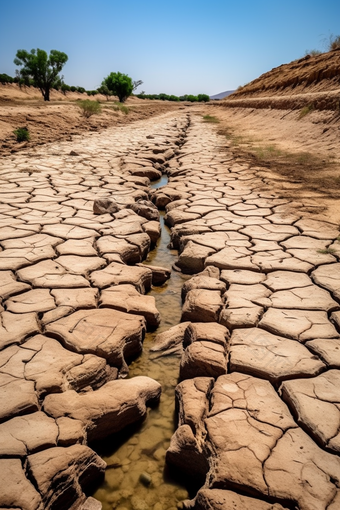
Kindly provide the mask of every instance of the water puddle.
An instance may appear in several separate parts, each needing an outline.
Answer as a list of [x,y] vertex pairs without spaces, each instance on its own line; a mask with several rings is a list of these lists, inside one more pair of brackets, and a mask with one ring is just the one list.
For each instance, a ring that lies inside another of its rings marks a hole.
[[[154,287],[149,294],[156,298],[156,305],[162,317],[162,323],[155,333],[147,333],[144,343],[143,354],[129,365],[129,377],[144,375],[154,378],[162,384],[162,394],[159,406],[148,411],[147,419],[141,424],[126,429],[123,433],[103,442],[96,449],[108,465],[104,481],[100,488],[95,492],[94,497],[102,502],[103,510],[175,510],[181,501],[188,498],[188,493],[184,486],[173,478],[165,465],[165,454],[175,427],[175,388],[178,382],[179,358],[175,356],[165,356],[156,359],[149,351],[157,334],[179,323],[181,316],[181,289],[184,282],[188,277],[172,271],[170,280],[163,287]],[[168,250],[170,239],[170,231],[164,224],[164,215],[161,214],[162,235],[155,249],[150,253],[145,263],[170,268],[178,256],[177,250]],[[168,178],[164,176],[158,181],[152,184],[152,188],[157,188],[166,184]]]

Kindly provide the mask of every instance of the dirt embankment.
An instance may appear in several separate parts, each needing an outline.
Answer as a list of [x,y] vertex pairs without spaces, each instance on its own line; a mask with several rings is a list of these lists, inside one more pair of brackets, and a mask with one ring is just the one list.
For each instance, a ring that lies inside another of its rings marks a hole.
[[230,107],[272,108],[279,109],[298,109],[310,105],[313,109],[324,110],[335,110],[340,111],[340,50],[334,50],[323,54],[315,56],[308,55],[300,59],[273,69],[239,89],[219,104]]
[[[63,139],[71,140],[72,135],[77,135],[89,131],[99,131],[108,127],[125,124],[160,114],[175,109],[183,108],[183,105],[171,102],[141,100],[131,96],[126,103],[127,110],[121,111],[115,103],[116,98],[111,98],[108,102],[105,97],[100,95],[93,97],[75,92],[69,92],[65,97],[61,92],[51,91],[51,102],[44,102],[39,90],[32,87],[19,88],[17,84],[0,84],[0,155],[9,155],[23,148],[32,147]],[[94,115],[87,119],[83,115],[77,103],[79,99],[86,99],[99,100],[102,105],[102,112],[98,115]],[[26,126],[30,134],[30,141],[18,143],[13,131]]]

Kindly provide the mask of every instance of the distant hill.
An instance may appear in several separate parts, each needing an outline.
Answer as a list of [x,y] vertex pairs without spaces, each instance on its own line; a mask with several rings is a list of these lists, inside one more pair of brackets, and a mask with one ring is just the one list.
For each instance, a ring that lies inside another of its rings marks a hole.
[[210,97],[211,100],[219,100],[223,99],[228,96],[234,92],[234,90],[230,90],[232,91],[228,91],[222,92],[218,94],[211,96]]

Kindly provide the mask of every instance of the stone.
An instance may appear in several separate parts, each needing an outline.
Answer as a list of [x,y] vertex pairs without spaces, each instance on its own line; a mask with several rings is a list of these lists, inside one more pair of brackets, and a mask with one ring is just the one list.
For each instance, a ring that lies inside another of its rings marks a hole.
[[325,361],[329,368],[340,368],[340,339],[317,339],[305,343],[306,347],[319,356],[323,360]]
[[240,372],[269,380],[275,385],[288,378],[297,377],[302,377],[318,375],[325,367],[324,363],[310,352],[306,347],[295,340],[291,340],[278,335],[275,335],[259,328],[251,328],[247,329],[235,329],[232,334],[230,344],[230,351],[229,360],[231,372]]
[[325,288],[331,292],[336,299],[340,300],[340,263],[331,264],[323,265],[319,267],[312,272],[312,278],[315,283],[320,286]]
[[190,502],[190,506],[186,504],[185,508],[196,510],[212,510],[216,509],[231,510],[286,510],[278,503],[271,503],[233,492],[229,490],[215,489],[211,489],[201,488],[198,492],[194,500]]
[[144,316],[149,329],[156,329],[160,323],[161,318],[159,312],[156,307],[155,298],[152,296],[146,296],[139,293],[133,285],[123,284],[110,287],[107,289],[101,291],[101,295],[99,303],[102,307],[112,308],[131,314]]
[[188,274],[192,274],[197,273],[203,271],[205,264],[205,259],[216,251],[212,248],[208,247],[197,244],[191,241],[188,241],[183,250],[180,254],[178,259],[175,265],[180,268],[183,273]]
[[71,418],[67,417],[61,417],[55,420],[59,431],[58,438],[58,446],[67,447],[77,443],[84,444],[86,441],[86,437],[82,422],[79,420],[75,420]]
[[297,422],[303,427],[314,440],[324,448],[339,453],[340,451],[340,434],[339,430],[340,426],[340,374],[339,370],[331,370],[312,378],[306,379],[286,381],[282,384],[281,390],[282,396],[297,418]]
[[248,248],[240,246],[241,247],[229,247],[229,246],[206,258],[205,264],[215,266],[221,269],[233,269],[231,270],[239,269],[246,270],[259,271],[259,266],[252,262],[252,253]]
[[97,240],[97,246],[100,254],[105,257],[109,254],[115,253],[119,254],[121,261],[127,264],[134,264],[140,262],[141,258],[140,251],[136,245],[130,243],[124,239],[119,239],[113,236],[103,236]]
[[53,289],[50,291],[52,296],[54,297],[55,302],[58,307],[63,306],[71,307],[75,310],[80,309],[96,308],[99,294],[98,290],[94,288],[75,288],[73,289]]
[[49,417],[44,413],[40,411],[13,418],[0,425],[0,456],[23,457],[31,453],[56,446],[58,437],[58,428],[54,419]]
[[151,201],[147,200],[138,200],[138,201],[130,205],[129,206],[129,210],[130,209],[140,216],[150,221],[159,221],[160,216],[157,208]]
[[258,326],[264,329],[275,334],[286,336],[302,342],[315,339],[320,337],[327,338],[338,338],[339,335],[333,325],[329,322],[327,313],[322,311],[297,310],[287,309],[278,309],[270,308],[265,312]]
[[93,203],[93,213],[98,215],[107,213],[112,214],[118,211],[119,207],[115,200],[111,198],[96,198]]
[[312,284],[308,286],[300,288],[294,288],[290,290],[283,290],[275,292],[268,298],[274,308],[279,308],[283,309],[288,308],[312,310],[319,310],[328,311],[339,307],[338,303],[332,299],[328,291],[322,289],[316,285]]
[[109,286],[123,284],[132,284],[137,290],[137,291],[144,294],[151,289],[152,279],[152,271],[147,268],[126,266],[126,265],[113,262],[104,269],[92,272],[90,278],[92,283],[97,287],[101,289]]
[[0,395],[0,423],[20,415],[32,413],[39,410],[39,404],[33,381],[18,378],[8,374],[0,373],[0,386],[1,390]]
[[150,349],[150,352],[171,351],[173,348],[180,347],[180,351],[182,351],[182,346],[185,332],[190,322],[183,322],[163,332],[158,334],[155,338],[154,343]]
[[97,252],[93,246],[93,239],[70,239],[65,241],[57,246],[56,249],[58,255],[70,255],[91,256],[97,256]]
[[0,314],[0,348],[13,344],[21,344],[27,336],[34,334],[39,332],[39,327],[35,313],[16,313],[14,314],[8,311],[2,311]]
[[52,260],[45,260],[43,261],[28,267],[18,270],[17,274],[21,280],[31,283],[34,287],[49,288],[66,288],[85,287],[89,287],[90,283],[81,275],[70,274],[62,265]]
[[145,321],[143,317],[124,313],[116,310],[101,308],[103,309],[85,310],[81,310],[47,325],[46,330],[49,334],[59,339],[68,348],[79,353],[86,354],[93,354],[106,359],[112,365],[120,369],[126,369],[126,360],[137,355],[141,352],[145,331]]
[[143,376],[138,376],[130,379],[110,381],[96,391],[79,394],[72,390],[67,391],[63,393],[47,395],[44,401],[44,411],[56,419],[64,416],[81,421],[86,431],[89,443],[118,432],[130,424],[138,421],[146,415],[146,406],[154,405],[160,399],[161,385],[149,377]]
[[275,271],[268,274],[265,283],[266,286],[274,292],[285,290],[307,287],[313,283],[309,276],[305,274],[297,272],[285,271]]
[[251,328],[257,326],[262,316],[264,311],[263,307],[254,305],[250,306],[238,308],[222,308],[219,319],[220,324],[231,330],[239,328]]
[[43,500],[44,508],[71,508],[73,504],[85,503],[86,497],[84,491],[88,487],[103,476],[105,470],[106,464],[95,452],[85,445],[73,445],[67,448],[59,447],[53,448],[28,456],[28,463],[30,472],[35,481]]
[[6,308],[9,312],[16,313],[43,312],[51,310],[55,308],[56,306],[55,302],[48,289],[34,289],[16,296],[12,297],[6,301]]
[[184,335],[183,344],[185,347],[197,341],[209,341],[218,344],[222,346],[226,349],[228,345],[230,336],[227,328],[220,324],[214,324],[213,326],[209,323],[189,323],[185,331]]
[[180,366],[180,380],[198,377],[211,377],[216,378],[226,373],[227,369],[226,355],[225,348],[219,344],[213,342],[197,340],[186,348],[182,356]]
[[218,322],[219,314],[223,304],[221,298],[219,291],[213,291],[202,289],[193,289],[188,292],[183,306],[181,322],[187,321],[196,322]]
[[66,270],[68,274],[80,274],[85,276],[89,275],[92,271],[100,269],[106,266],[106,259],[99,257],[92,257],[73,255],[62,255],[55,259],[56,263],[61,265]]
[[158,240],[161,236],[161,227],[159,221],[147,221],[147,222],[143,224],[143,231],[150,237],[151,245],[155,246]]
[[226,288],[225,283],[221,281],[217,278],[211,277],[202,273],[191,278],[184,283],[182,289],[182,300],[184,301],[188,292],[194,289],[202,289],[214,291],[218,291],[221,293],[225,292]]
[[32,483],[27,479],[20,459],[2,459],[0,461],[0,470],[1,474],[0,481],[0,507],[14,510],[18,508],[22,510],[43,510],[44,506],[42,503],[40,494],[37,491]]
[[26,362],[24,370],[24,376],[31,381],[34,381],[37,394],[41,397],[49,393],[60,392],[70,389],[74,389],[78,391],[89,386],[96,388],[105,383],[110,377],[112,372],[107,365],[104,359],[91,354],[81,355],[70,351],[62,347],[57,340],[42,335],[38,335],[26,341],[24,348],[36,353],[33,358]]
[[[261,283],[266,279],[266,275],[262,273],[257,273],[257,272],[239,269],[233,269],[235,270],[229,269],[231,270],[222,270],[221,272],[220,279],[224,282],[230,284],[248,285],[252,285]],[[270,275],[274,273],[270,273]]]
[[0,271],[0,294],[3,300],[4,300],[15,294],[18,294],[23,291],[31,289],[30,285],[22,282],[16,281],[14,275],[12,271]]
[[142,267],[146,267],[146,268],[151,270],[152,272],[152,285],[155,286],[160,286],[164,284],[171,276],[171,270],[168,269],[160,266],[155,266],[148,264],[145,263],[141,264],[137,264],[137,266]]

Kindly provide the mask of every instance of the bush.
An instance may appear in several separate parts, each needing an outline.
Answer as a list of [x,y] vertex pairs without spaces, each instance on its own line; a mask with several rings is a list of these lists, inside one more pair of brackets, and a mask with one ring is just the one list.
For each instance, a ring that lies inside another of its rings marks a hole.
[[19,128],[13,131],[17,138],[17,142],[29,141],[30,139],[30,135],[29,130],[25,127],[21,128]]
[[197,99],[200,102],[209,102],[210,98],[207,94],[198,94]]
[[0,74],[0,83],[13,83],[14,79],[10,76],[5,73],[4,74]]
[[340,35],[336,36],[331,35],[329,41],[329,51],[340,49]]
[[101,111],[101,106],[99,102],[86,99],[87,100],[81,100],[77,101],[77,104],[82,111],[84,117],[88,118],[93,115],[95,114],[99,114]]
[[114,110],[118,111],[118,110],[125,114],[126,116],[129,112],[129,108],[126,105],[119,103],[116,102],[114,108]]
[[78,85],[77,90],[79,93],[84,93],[85,92],[85,88],[79,86]]

